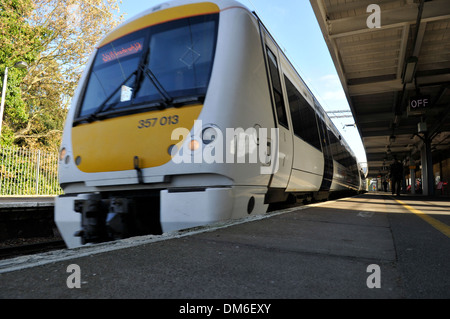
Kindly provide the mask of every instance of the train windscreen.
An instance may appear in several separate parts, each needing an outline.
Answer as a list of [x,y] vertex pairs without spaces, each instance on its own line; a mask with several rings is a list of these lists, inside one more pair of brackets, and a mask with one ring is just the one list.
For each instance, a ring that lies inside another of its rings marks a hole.
[[80,107],[77,114],[78,119],[89,118],[93,119],[97,116],[121,113],[147,109],[150,107],[161,108],[197,100],[205,96],[211,75],[217,38],[218,20],[218,14],[210,14],[172,21],[146,28],[124,36],[99,48],[91,69]]

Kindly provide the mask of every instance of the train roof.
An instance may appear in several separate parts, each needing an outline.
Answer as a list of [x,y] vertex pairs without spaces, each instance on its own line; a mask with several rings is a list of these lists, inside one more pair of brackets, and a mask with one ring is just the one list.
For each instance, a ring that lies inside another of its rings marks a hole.
[[[240,8],[250,12],[250,11],[246,6],[239,2],[234,0],[212,0],[208,1],[188,0],[174,0],[172,1],[164,2],[151,7],[132,17],[124,21],[110,32],[98,43],[97,48],[102,46],[114,40],[119,37],[136,30],[135,26],[138,22],[140,20],[151,14],[157,13],[167,9],[196,4],[202,5],[203,14],[219,12],[229,8]],[[139,23],[141,28],[145,28],[147,25],[143,22]],[[119,30],[127,30],[130,29],[130,31],[117,32]]]

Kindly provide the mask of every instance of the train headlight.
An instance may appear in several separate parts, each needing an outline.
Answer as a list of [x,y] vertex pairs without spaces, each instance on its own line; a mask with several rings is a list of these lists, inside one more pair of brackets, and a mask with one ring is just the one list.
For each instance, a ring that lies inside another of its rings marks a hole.
[[207,127],[209,128],[205,128],[202,133],[202,140],[205,145],[208,145],[212,143],[217,139],[218,135],[218,133],[216,129],[212,127]]
[[188,147],[190,151],[195,151],[199,149],[200,148],[200,144],[196,139],[195,141],[194,139],[189,142]]
[[59,156],[59,160],[62,161],[65,159],[67,152],[66,148],[62,148],[60,151]]
[[66,165],[70,163],[70,158],[71,160],[69,153],[68,155],[67,150],[66,148],[62,148],[60,151],[59,156],[60,163],[61,162],[65,161],[64,162]]

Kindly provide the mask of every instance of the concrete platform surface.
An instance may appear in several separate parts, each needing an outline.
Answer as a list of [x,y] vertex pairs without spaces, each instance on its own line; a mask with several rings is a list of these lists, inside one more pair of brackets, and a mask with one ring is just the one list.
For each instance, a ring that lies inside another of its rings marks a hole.
[[0,196],[0,209],[19,208],[24,208],[45,207],[54,207],[55,196]]
[[427,198],[403,196],[397,199],[383,194],[367,194],[354,197],[289,209],[241,221],[160,236],[141,237],[118,242],[13,259],[0,262],[0,298],[76,298],[89,299],[93,298],[198,299],[272,299],[347,298],[351,299],[396,298],[450,298],[450,233],[446,233],[450,224],[450,201]]

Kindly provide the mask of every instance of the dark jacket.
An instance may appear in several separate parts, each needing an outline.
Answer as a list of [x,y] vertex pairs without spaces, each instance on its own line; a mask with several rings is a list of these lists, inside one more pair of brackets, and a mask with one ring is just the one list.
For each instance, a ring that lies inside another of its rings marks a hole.
[[400,162],[396,161],[390,167],[390,177],[394,179],[401,179],[403,176],[403,166]]

